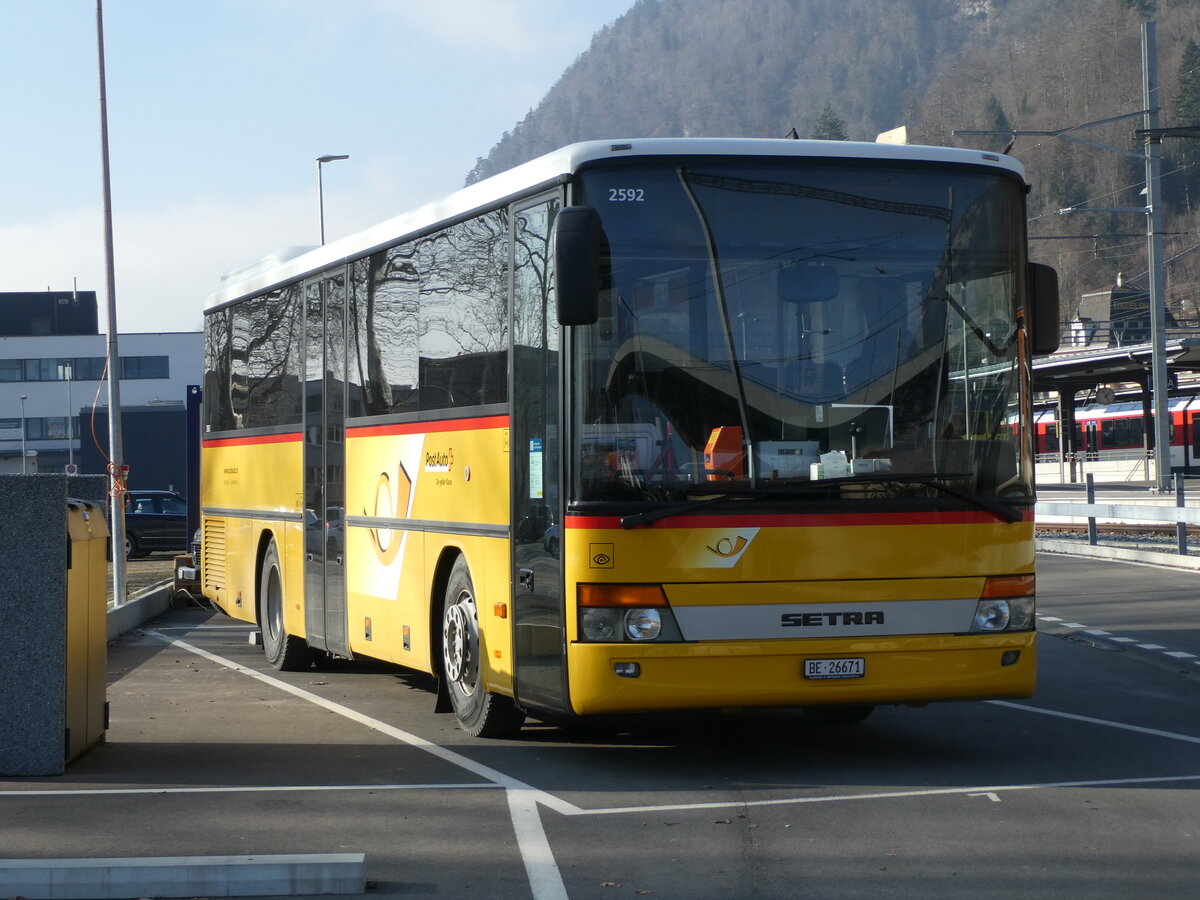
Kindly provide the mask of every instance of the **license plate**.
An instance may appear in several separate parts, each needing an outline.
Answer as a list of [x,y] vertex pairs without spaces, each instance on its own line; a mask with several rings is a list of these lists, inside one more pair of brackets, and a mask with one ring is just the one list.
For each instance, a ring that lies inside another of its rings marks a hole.
[[835,679],[858,678],[865,677],[865,658],[850,658],[812,659],[805,660],[803,674],[805,679]]

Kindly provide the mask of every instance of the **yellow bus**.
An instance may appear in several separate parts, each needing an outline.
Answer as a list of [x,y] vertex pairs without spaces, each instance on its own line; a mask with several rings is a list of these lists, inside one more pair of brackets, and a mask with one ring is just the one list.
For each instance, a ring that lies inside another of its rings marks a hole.
[[437,676],[439,700],[472,736],[513,734],[528,715],[544,720],[661,710],[792,706],[829,721],[857,721],[877,705],[1030,695],[1036,675],[1030,358],[1057,343],[1057,282],[1053,270],[1027,261],[1023,169],[1009,157],[972,150],[797,140],[653,139],[573,144],[334,244],[261,260],[227,276],[205,306],[200,575],[204,594],[230,615],[258,625],[268,661],[281,670],[305,669],[322,656],[379,659]]

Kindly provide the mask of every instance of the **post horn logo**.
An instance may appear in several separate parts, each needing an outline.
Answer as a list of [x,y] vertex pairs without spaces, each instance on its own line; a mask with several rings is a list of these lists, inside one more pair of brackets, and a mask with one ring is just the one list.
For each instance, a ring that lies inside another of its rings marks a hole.
[[[377,518],[390,518],[406,516],[411,488],[411,480],[402,463],[397,465],[396,483],[394,487],[387,472],[381,473],[376,485],[375,508],[373,514],[364,511],[364,515],[371,515]],[[400,543],[399,534],[391,529],[370,528],[374,552],[384,565],[390,564],[398,554]]]
[[735,540],[727,537],[723,538],[716,542],[716,546],[708,545],[707,548],[711,552],[723,558],[732,558],[740,555],[748,543],[747,539],[741,536],[737,536]]

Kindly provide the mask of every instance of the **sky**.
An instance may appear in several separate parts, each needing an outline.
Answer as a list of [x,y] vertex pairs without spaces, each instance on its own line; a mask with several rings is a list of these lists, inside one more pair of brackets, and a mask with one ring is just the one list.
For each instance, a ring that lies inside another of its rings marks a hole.
[[[632,0],[102,0],[114,243],[117,333],[198,331],[205,299],[218,288],[221,274],[281,248],[320,243],[317,156],[349,154],[322,167],[326,241],[333,241],[459,189],[474,164],[540,101],[567,67],[588,48],[593,34],[628,11]],[[96,290],[102,332],[107,332],[96,0],[0,0],[0,236],[0,291]]]

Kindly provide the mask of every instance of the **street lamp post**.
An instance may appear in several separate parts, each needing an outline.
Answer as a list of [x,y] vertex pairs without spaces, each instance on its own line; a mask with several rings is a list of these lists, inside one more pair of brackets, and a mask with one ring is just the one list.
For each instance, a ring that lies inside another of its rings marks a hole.
[[25,402],[27,399],[27,395],[20,395],[21,415],[21,445],[22,467],[22,474],[27,474],[26,430],[26,423]]
[[325,236],[323,202],[323,191],[322,168],[323,164],[334,161],[348,159],[349,155],[325,155],[317,158],[318,170],[318,183],[319,203],[320,225],[320,241],[323,246],[325,242]]

